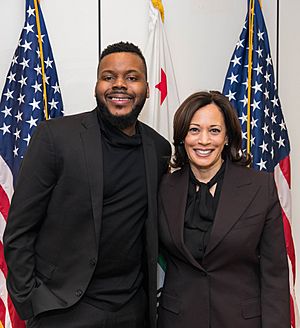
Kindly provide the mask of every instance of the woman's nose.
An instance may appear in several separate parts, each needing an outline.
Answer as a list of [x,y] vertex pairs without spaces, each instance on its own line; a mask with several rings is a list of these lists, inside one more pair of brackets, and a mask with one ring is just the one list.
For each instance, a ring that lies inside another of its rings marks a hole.
[[201,144],[206,145],[210,143],[210,141],[209,134],[207,132],[203,131],[199,134],[198,143]]

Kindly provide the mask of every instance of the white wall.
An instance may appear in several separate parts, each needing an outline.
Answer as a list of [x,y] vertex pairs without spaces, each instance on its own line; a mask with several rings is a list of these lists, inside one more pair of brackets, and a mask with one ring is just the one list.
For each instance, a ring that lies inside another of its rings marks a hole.
[[[94,94],[94,87],[96,79],[96,69],[98,61],[98,0],[79,1],[75,2],[71,0],[50,0],[52,1],[41,0],[41,5],[57,68],[66,115],[89,110],[95,107]],[[1,15],[0,24],[0,92],[2,92],[8,70],[24,23],[25,15],[25,1],[15,0],[4,1],[0,0],[0,11]]]
[[[241,30],[246,14],[247,0],[233,0],[229,1],[215,0],[164,0],[165,12],[165,27],[168,37],[181,101],[194,91],[202,89],[222,89],[225,76],[230,59]],[[98,54],[98,0],[81,1],[62,0],[42,0],[41,4],[57,66],[66,114],[81,112],[95,107],[94,92]],[[298,128],[300,120],[300,98],[298,94],[300,87],[299,73],[300,33],[300,23],[299,18],[300,0],[289,0],[280,3],[280,20],[279,93],[289,132],[292,149],[291,156],[292,162],[294,237],[300,260],[300,187],[300,162],[299,155],[300,133]],[[148,18],[148,0],[101,0],[101,40],[102,48],[110,43],[122,40],[132,41],[144,49],[147,40]],[[5,79],[24,21],[24,1],[16,0],[2,1],[0,3],[0,92],[2,91]],[[273,59],[275,63],[276,37],[276,1],[262,1],[265,19],[268,29]],[[298,285],[298,299],[300,299],[300,289]]]

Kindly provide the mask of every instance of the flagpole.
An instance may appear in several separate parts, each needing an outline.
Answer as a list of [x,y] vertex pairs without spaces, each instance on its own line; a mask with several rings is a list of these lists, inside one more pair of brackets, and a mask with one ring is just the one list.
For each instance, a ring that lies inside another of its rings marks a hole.
[[98,0],[98,55],[100,59],[101,51],[101,0]]
[[280,17],[280,13],[279,0],[277,0],[277,21],[276,38],[276,84],[278,89],[279,87],[279,35],[280,31],[279,29]]
[[249,39],[248,60],[248,90],[247,97],[248,101],[247,106],[247,153],[250,154],[251,152],[251,106],[252,74],[252,62],[253,40],[253,36],[254,14],[254,10],[255,2],[254,0],[250,0],[249,3],[249,17],[248,21],[249,27]]
[[42,77],[43,91],[44,111],[45,119],[47,120],[49,119],[48,108],[47,94],[46,83],[46,79],[44,61],[43,47],[42,43],[41,30],[39,12],[38,5],[39,1],[34,0],[34,4],[36,15],[36,23],[38,35],[38,41],[39,51],[41,62]]

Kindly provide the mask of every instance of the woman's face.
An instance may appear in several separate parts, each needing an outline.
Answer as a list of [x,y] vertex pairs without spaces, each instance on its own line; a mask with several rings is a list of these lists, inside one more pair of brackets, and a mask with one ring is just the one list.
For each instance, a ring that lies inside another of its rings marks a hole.
[[209,104],[196,111],[190,123],[188,132],[185,138],[184,143],[185,148],[192,170],[196,177],[199,177],[199,174],[204,173],[212,178],[222,165],[222,159],[221,155],[225,144],[227,141],[227,134],[224,119],[220,109],[214,104]]

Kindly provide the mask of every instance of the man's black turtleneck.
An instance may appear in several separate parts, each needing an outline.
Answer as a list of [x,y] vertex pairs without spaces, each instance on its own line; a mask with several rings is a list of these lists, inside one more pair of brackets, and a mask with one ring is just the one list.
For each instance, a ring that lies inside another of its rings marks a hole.
[[108,122],[99,117],[99,121],[102,137],[103,161],[103,175],[104,179],[103,192],[103,205],[98,261],[92,280],[82,300],[105,310],[116,311],[129,301],[142,287],[143,279],[142,258],[144,249],[143,242],[143,231],[147,210],[147,192],[145,168],[141,135],[138,130],[138,122],[136,128],[136,135],[128,136]]

